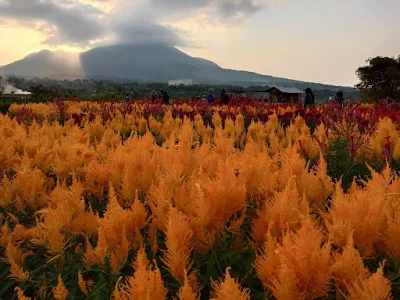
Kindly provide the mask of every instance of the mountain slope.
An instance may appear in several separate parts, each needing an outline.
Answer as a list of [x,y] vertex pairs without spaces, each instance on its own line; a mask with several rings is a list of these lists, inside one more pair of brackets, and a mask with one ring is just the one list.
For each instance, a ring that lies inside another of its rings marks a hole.
[[184,53],[173,47],[158,45],[142,45],[138,46],[126,45],[119,45],[117,46],[101,47],[92,49],[81,55],[81,61],[83,69],[88,77],[95,76],[102,76],[106,75],[112,77],[134,78],[138,80],[147,81],[156,81],[165,82],[172,79],[185,78],[190,78],[199,83],[239,83],[243,82],[266,83],[278,78],[247,72],[223,69],[216,64],[204,59],[192,57]]
[[0,74],[27,77],[79,77],[83,76],[84,72],[80,66],[80,62],[79,53],[71,53],[60,51],[53,52],[48,50],[44,50],[39,52],[31,54],[22,59],[2,67],[0,67]]
[[192,61],[191,57],[181,52],[175,48],[158,45],[151,46],[147,45],[134,46],[128,45],[119,45],[117,46],[103,47],[95,48],[86,52],[81,55],[81,63],[86,75],[90,77],[95,76],[108,76],[118,78],[131,78],[144,81],[160,81],[164,82],[177,77],[191,78],[193,70]]
[[147,82],[166,82],[173,79],[191,78],[197,83],[212,84],[261,85],[288,85],[302,88],[309,86],[315,89],[336,89],[334,86],[307,83],[300,81],[273,77],[250,72],[225,69],[210,61],[200,58],[192,57],[173,47],[161,45],[152,45],[118,45],[95,48],[81,54],[60,52],[43,51],[29,55],[23,59],[0,68],[0,74],[28,77],[71,78],[114,78],[129,79]]

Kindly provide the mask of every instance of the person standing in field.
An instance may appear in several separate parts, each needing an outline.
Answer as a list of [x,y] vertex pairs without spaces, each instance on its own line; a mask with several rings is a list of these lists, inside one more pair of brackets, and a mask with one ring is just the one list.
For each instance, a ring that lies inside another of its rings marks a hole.
[[164,95],[164,91],[162,90],[160,90],[158,96],[158,103],[165,104],[163,103]]
[[229,102],[229,98],[227,94],[226,93],[225,89],[222,89],[221,92],[221,98],[220,100],[223,105],[227,105]]
[[208,91],[207,100],[209,104],[214,104],[215,102],[214,91],[211,87]]
[[170,105],[170,97],[166,91],[163,91],[162,95],[163,103],[168,105],[169,103]]
[[314,106],[315,104],[315,97],[310,87],[305,90],[306,94],[306,95],[304,103],[304,108],[310,107],[310,108]]
[[338,92],[337,93],[335,99],[336,102],[342,107],[344,107],[344,97],[342,92],[340,91]]
[[129,94],[126,94],[125,101],[127,104],[130,100],[130,98]]
[[157,99],[157,93],[154,89],[151,94],[151,99],[153,105],[156,101]]

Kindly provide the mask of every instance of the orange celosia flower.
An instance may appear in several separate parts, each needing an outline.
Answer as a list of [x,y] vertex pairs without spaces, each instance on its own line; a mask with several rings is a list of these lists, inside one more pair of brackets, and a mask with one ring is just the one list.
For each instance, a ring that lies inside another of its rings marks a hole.
[[229,272],[229,268],[227,268],[225,278],[217,282],[212,281],[213,290],[211,294],[211,300],[229,300],[227,299],[236,300],[250,300],[250,291],[247,289],[243,289],[240,285],[237,280],[231,277]]
[[[115,276],[126,265],[130,251],[139,251],[133,266],[135,273],[116,285],[112,297],[116,299],[166,299],[167,293],[159,269],[147,259],[145,248],[159,255],[158,232],[166,233],[166,243],[161,260],[181,286],[176,296],[180,299],[197,299],[201,296],[193,266],[193,251],[203,254],[213,246],[218,236],[228,234],[234,238],[233,249],[245,249],[250,244],[258,252],[254,268],[265,289],[277,299],[312,299],[325,296],[335,286],[336,296],[352,299],[390,299],[390,282],[382,276],[382,269],[370,277],[362,260],[385,255],[400,259],[400,181],[389,165],[380,173],[371,170],[372,178],[359,185],[355,182],[346,193],[339,184],[334,188],[324,156],[328,145],[335,137],[330,127],[320,124],[312,134],[304,119],[297,115],[288,126],[280,124],[281,115],[288,113],[297,114],[294,106],[276,105],[270,107],[246,106],[247,116],[242,115],[243,109],[234,105],[210,107],[205,118],[201,107],[175,103],[172,107],[162,107],[164,115],[160,119],[150,112],[154,108],[147,103],[122,104],[118,103],[64,102],[66,116],[85,114],[76,126],[73,119],[67,120],[62,126],[53,120],[54,104],[37,104],[11,105],[10,112],[18,118],[0,115],[0,252],[10,267],[10,277],[18,281],[37,281],[37,273],[25,268],[26,249],[45,248],[50,260],[67,255],[83,256],[82,262],[87,269],[96,265]],[[352,139],[363,146],[352,153],[355,159],[364,155],[369,159],[400,158],[400,134],[395,122],[387,118],[379,121],[372,135],[359,132],[357,125],[339,121],[335,125],[352,134]],[[224,280],[214,284],[214,299],[248,299],[249,295],[228,272]],[[78,285],[84,294],[89,295],[93,284],[78,273]],[[271,113],[268,122],[254,121],[246,128],[247,117]],[[64,300],[68,293],[60,277],[54,296]],[[362,119],[367,120],[373,115],[371,106],[362,105]],[[51,288],[43,284],[33,292],[43,298]],[[175,114],[187,113],[194,117],[173,118]],[[311,170],[306,161],[319,159],[317,163]],[[22,299],[27,299],[18,287],[15,294]],[[19,125],[20,116],[27,113],[28,117]],[[235,117],[222,120],[222,114]],[[317,112],[324,113],[325,108],[317,107]],[[107,204],[105,212],[101,203]],[[208,123],[211,115],[212,128]],[[86,246],[80,241],[86,239]]]
[[150,268],[150,262],[147,257],[146,255],[145,248],[142,246],[139,250],[135,260],[134,261],[132,265],[135,271],[141,269],[149,270]]
[[63,253],[64,250],[67,243],[67,240],[64,234],[62,234],[60,229],[56,228],[48,230],[47,235],[48,241],[48,245],[47,247],[50,253],[55,254]]
[[177,297],[177,299],[182,300],[198,300],[200,299],[200,295],[198,291],[194,289],[187,275],[186,270],[184,272],[184,280],[183,284],[179,290]]
[[111,256],[110,263],[111,261],[111,268],[114,274],[117,274],[122,266],[124,265],[127,260],[128,256],[129,248],[129,242],[127,238],[125,227],[123,227],[122,238],[120,242],[116,245],[112,251]]
[[223,230],[225,227],[229,219],[237,213],[241,212],[246,206],[246,191],[244,179],[237,177],[234,169],[230,163],[226,162],[219,165],[215,180],[204,185],[204,190],[206,198],[210,205],[211,219],[211,225],[217,230]]
[[29,272],[23,270],[23,268],[16,263],[12,258],[8,258],[8,262],[10,265],[10,272],[9,277],[18,281],[25,281],[29,280],[30,276]]
[[275,238],[280,239],[283,234],[286,230],[294,231],[301,227],[301,215],[305,215],[309,212],[308,204],[305,198],[300,196],[295,183],[295,177],[292,177],[282,192],[275,193],[274,197],[266,201],[265,207],[257,212],[257,217],[252,225],[252,233],[253,237],[259,245],[263,243],[265,239],[265,234],[268,228],[269,228],[271,235]]
[[[303,218],[302,222],[302,226],[297,232],[289,232],[283,236],[282,244],[273,243],[270,233],[267,239],[267,243],[263,254],[257,258],[255,266],[257,273],[265,287],[280,294],[287,288],[291,287],[287,295],[296,295],[301,298],[316,298],[325,296],[328,292],[332,275],[331,267],[332,263],[330,255],[331,247],[329,242],[324,243],[324,237],[322,233],[315,225],[309,216]],[[290,277],[295,282],[289,282]]]
[[67,289],[66,289],[62,280],[61,276],[60,274],[58,278],[58,282],[57,286],[53,289],[54,298],[57,300],[66,300],[69,293]]
[[103,199],[105,189],[109,181],[109,176],[110,178],[109,172],[105,164],[101,164],[94,160],[89,163],[86,169],[86,188],[100,199]]
[[0,232],[0,247],[1,245],[4,249],[8,245],[10,240],[11,232],[9,228],[7,223],[6,223],[1,227]]
[[153,184],[150,188],[148,195],[147,203],[148,203],[150,207],[153,214],[156,218],[157,225],[160,230],[163,230],[168,221],[168,209],[172,203],[172,199],[173,195],[172,187],[167,185],[164,179],[161,177],[157,185]]
[[127,296],[124,293],[121,289],[121,285],[120,282],[122,279],[122,277],[121,276],[116,284],[111,297],[112,300],[128,300]]
[[147,262],[147,258],[144,251],[139,251],[139,253],[135,263],[135,272],[133,277],[126,278],[126,282],[122,286],[123,294],[129,299],[135,300],[146,299],[159,299],[161,300],[166,299],[167,291],[164,286],[160,271],[156,266],[154,270],[150,268]]
[[86,250],[84,253],[84,255],[82,261],[85,267],[88,269],[90,268],[98,262],[98,260],[96,256],[93,248],[88,238],[86,240]]
[[30,276],[29,272],[23,270],[23,269],[22,265],[26,257],[30,253],[25,253],[17,247],[15,246],[10,242],[9,242],[5,252],[6,258],[5,260],[10,264],[10,272],[9,277],[14,279],[18,281],[24,281],[28,280]]
[[78,271],[78,283],[79,287],[82,292],[83,293],[87,296],[91,291],[93,287],[94,283],[94,282],[90,280],[86,281],[84,279],[81,271]]
[[266,288],[270,286],[271,282],[271,279],[275,276],[277,271],[281,264],[280,257],[277,250],[277,242],[273,238],[269,230],[266,235],[266,240],[264,244],[264,247],[262,251],[256,258],[254,265],[255,270],[258,277]]
[[31,252],[23,252],[19,247],[14,245],[10,242],[9,242],[6,249],[5,254],[7,258],[8,259],[12,259],[16,264],[21,265],[22,265],[26,257],[32,254]]
[[193,202],[192,206],[193,210],[192,215],[190,219],[192,228],[195,233],[195,238],[196,242],[195,246],[197,251],[201,253],[205,253],[214,244],[216,236],[216,230],[211,227],[211,206],[210,202],[206,199],[200,184],[195,183],[193,189],[190,194]]
[[16,292],[17,290],[17,294],[18,300],[30,300],[33,298],[27,297],[25,296],[21,288],[20,287],[16,287],[15,290]]
[[171,207],[169,210],[169,219],[166,225],[166,243],[167,249],[162,260],[175,279],[181,282],[184,282],[184,271],[185,269],[190,271],[193,263],[191,257],[192,252],[194,248],[194,233],[190,226],[190,220],[175,208]]
[[374,248],[384,240],[384,234],[387,227],[387,213],[390,203],[386,199],[385,193],[381,184],[377,187],[373,189],[370,187],[375,186],[374,180],[382,183],[378,176],[373,176],[364,189],[357,187],[353,185],[349,192],[344,194],[339,183],[337,185],[336,190],[332,200],[332,206],[324,217],[326,225],[335,245],[342,247],[346,244],[351,234],[353,234],[354,244],[364,257],[370,257],[376,254]]
[[397,259],[400,259],[400,242],[398,238],[400,233],[400,216],[397,215],[394,219],[389,220],[388,225],[388,227],[386,231],[386,237],[385,239],[389,249],[391,253],[389,254],[393,254]]
[[285,264],[282,264],[278,270],[276,276],[271,279],[270,288],[273,295],[276,299],[285,300],[301,300],[306,299],[305,293],[301,291],[297,288],[299,283],[292,269],[288,268]]
[[332,276],[331,266],[332,262],[330,257],[331,247],[330,242],[324,243],[324,238],[320,230],[318,230],[308,215],[302,222],[302,226],[296,233],[289,233],[283,237],[282,246],[278,248],[283,263],[293,271],[298,282],[298,289],[308,297],[321,297],[327,294]]
[[362,258],[359,253],[354,247],[353,240],[354,239],[350,238],[347,244],[343,249],[342,254],[334,254],[334,262],[332,266],[332,272],[336,280],[342,283],[348,283],[353,282],[357,279],[366,279],[368,275],[368,269],[364,265]]
[[86,268],[90,268],[94,265],[103,266],[105,258],[109,250],[104,236],[104,232],[102,228],[100,228],[99,231],[99,235],[97,244],[96,248],[93,249],[92,245],[88,239],[86,241],[86,250],[83,257],[82,261]]
[[383,272],[383,266],[381,266],[376,273],[368,278],[358,278],[356,282],[348,285],[348,296],[346,296],[346,300],[389,300],[393,299],[391,293],[391,285],[389,280],[384,277]]
[[104,262],[104,260],[108,252],[108,245],[105,236],[104,231],[101,227],[99,230],[98,242],[96,247],[94,251],[95,251],[95,256],[97,257],[99,265],[102,266]]

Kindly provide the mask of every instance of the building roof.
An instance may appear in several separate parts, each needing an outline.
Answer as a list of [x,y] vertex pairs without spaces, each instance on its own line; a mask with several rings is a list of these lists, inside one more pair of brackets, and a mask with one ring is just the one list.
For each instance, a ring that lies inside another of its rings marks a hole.
[[265,91],[268,92],[273,89],[276,89],[283,93],[292,94],[302,94],[305,92],[297,88],[293,87],[286,87],[278,86],[274,86]]
[[304,94],[304,91],[294,87],[288,87],[276,86],[272,86],[267,89],[260,89],[260,88],[252,90],[246,90],[242,91],[232,90],[233,93],[243,94],[248,93],[267,93],[271,91],[272,89],[276,89],[283,93],[292,94]]

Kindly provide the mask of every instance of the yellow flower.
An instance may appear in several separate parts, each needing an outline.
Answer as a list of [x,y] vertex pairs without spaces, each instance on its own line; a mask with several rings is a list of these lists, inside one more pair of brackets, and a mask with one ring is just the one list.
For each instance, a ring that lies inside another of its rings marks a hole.
[[58,278],[58,282],[57,286],[53,289],[54,298],[57,300],[66,300],[69,293],[69,292],[65,287],[61,277],[61,275],[59,275]]
[[91,291],[93,287],[94,283],[93,281],[89,280],[90,281],[85,281],[82,275],[82,272],[80,271],[78,271],[78,284],[81,291],[87,296]]
[[16,291],[17,291],[18,300],[30,300],[33,298],[27,297],[26,297],[20,287],[16,287],[15,290]]

